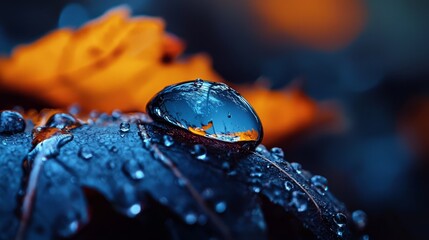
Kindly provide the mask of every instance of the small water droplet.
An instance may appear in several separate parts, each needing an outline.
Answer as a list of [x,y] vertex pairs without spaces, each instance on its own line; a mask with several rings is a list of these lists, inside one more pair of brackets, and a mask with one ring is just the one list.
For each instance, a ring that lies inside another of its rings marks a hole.
[[204,81],[203,80],[198,78],[199,79],[196,79],[193,83],[193,84],[195,88],[201,88],[203,85]]
[[222,213],[226,211],[227,206],[226,202],[222,201],[218,202],[215,206],[215,211],[218,213]]
[[140,213],[142,209],[141,205],[138,203],[136,203],[132,205],[127,209],[127,215],[130,217],[134,217]]
[[294,206],[298,212],[303,212],[307,210],[307,197],[305,194],[305,193],[299,191],[296,191],[292,192],[292,197],[290,202],[289,203],[290,206]]
[[318,175],[313,175],[315,176],[311,177],[311,183],[316,189],[319,194],[324,195],[328,189],[328,182],[326,178],[322,176]]
[[189,213],[185,215],[185,222],[190,225],[192,225],[196,223],[197,222],[197,218],[196,214],[192,213]]
[[113,110],[111,115],[112,115],[113,120],[117,120],[121,118],[122,116],[122,112],[119,110]]
[[338,228],[336,233],[338,237],[342,238],[344,233],[344,229],[340,228]]
[[253,186],[252,189],[255,193],[259,193],[261,190],[261,188],[257,186]]
[[333,219],[336,224],[341,228],[345,226],[347,222],[347,217],[342,213],[337,213],[335,214]]
[[106,167],[111,170],[115,169],[116,167],[116,163],[112,160],[111,160],[106,163]]
[[229,112],[227,116],[229,118],[231,118],[231,114]]
[[178,181],[179,186],[183,187],[187,184],[187,180],[183,178],[180,178],[176,181]]
[[360,210],[357,210],[352,213],[352,218],[353,222],[357,227],[358,229],[362,230],[366,227],[367,223],[367,215],[364,211]]
[[257,152],[266,157],[269,157],[270,155],[270,153],[264,145],[261,144],[257,146],[255,150]]
[[369,238],[370,240],[369,235],[363,235],[361,239],[362,240],[369,240]]
[[120,132],[122,133],[126,133],[130,131],[130,123],[126,122],[122,122],[121,124],[120,122]]
[[118,148],[116,146],[112,146],[110,149],[111,152],[116,153],[118,152]]
[[82,159],[87,160],[91,159],[93,156],[93,154],[91,150],[88,146],[84,146],[82,147],[81,147],[79,151],[79,155]]
[[80,214],[74,211],[67,211],[63,214],[61,214],[55,222],[57,235],[61,236],[62,237],[69,237],[76,233],[77,232],[79,228],[79,224],[81,220]]
[[301,174],[302,170],[302,165],[300,163],[292,162],[291,165],[294,170],[299,174]]
[[207,200],[213,198],[214,194],[214,191],[210,188],[206,188],[208,189],[205,189],[202,193],[203,198]]
[[254,177],[258,178],[262,177],[263,173],[261,172],[251,172],[250,175],[250,177],[256,178]]
[[79,123],[77,119],[73,116],[67,113],[55,113],[57,114],[53,114],[47,121],[45,125],[47,127],[51,127],[60,129],[69,128],[79,125]]
[[10,111],[6,110],[7,111],[1,111],[0,114],[0,133],[10,133],[8,134],[23,132],[25,129],[26,125],[25,121],[23,117],[20,113],[14,111]]
[[275,147],[270,150],[271,154],[275,160],[282,160],[284,157],[284,153],[282,149],[278,147]]
[[168,135],[164,135],[163,138],[163,142],[164,146],[169,147],[173,145],[174,143],[174,138],[173,140],[172,136]]
[[289,181],[285,181],[284,184],[286,190],[289,191],[294,187],[292,183]]
[[201,214],[201,215],[198,216],[198,224],[203,225],[205,225],[207,223],[207,219],[208,220],[206,215]]
[[203,145],[199,144],[195,144],[192,149],[191,152],[191,154],[195,156],[197,159],[202,160],[207,160],[207,151],[205,147]]
[[129,160],[124,163],[123,168],[124,173],[130,178],[137,181],[143,179],[145,175],[142,167],[137,161],[133,160]]

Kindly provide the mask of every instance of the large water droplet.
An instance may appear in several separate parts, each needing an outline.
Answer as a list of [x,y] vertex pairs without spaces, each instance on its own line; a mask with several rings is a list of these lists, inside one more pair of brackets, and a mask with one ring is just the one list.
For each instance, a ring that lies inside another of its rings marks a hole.
[[133,160],[128,160],[130,161],[126,161],[123,166],[123,170],[127,176],[133,180],[139,180],[143,179],[145,175],[142,167],[137,161]]
[[[196,135],[202,136],[213,140],[232,143],[241,143],[246,144],[251,148],[255,148],[258,143],[262,140],[262,126],[258,116],[248,102],[234,90],[222,83],[209,82],[198,80],[196,81],[190,81],[167,87],[156,95],[147,105],[147,112],[153,119],[167,123],[186,130]],[[228,117],[230,113],[234,118]]]
[[163,138],[163,142],[164,146],[169,147],[173,145],[174,143],[174,138],[173,140],[172,136],[168,135],[164,135]]
[[136,203],[132,205],[127,209],[127,215],[130,217],[134,217],[140,213],[142,208],[140,204],[138,203]]
[[0,114],[0,133],[16,133],[23,132],[25,129],[26,124],[24,119],[22,115],[19,113],[14,111],[10,111],[6,110],[7,111],[1,111]]
[[333,218],[335,223],[340,227],[344,227],[346,225],[347,221],[347,216],[342,213],[336,213]]
[[311,183],[316,189],[319,194],[324,195],[325,193],[328,189],[328,182],[326,178],[322,176],[318,175],[313,175],[315,176],[311,177]]
[[290,202],[289,203],[290,206],[294,206],[298,212],[303,212],[307,210],[308,201],[306,196],[305,193],[299,191],[296,191],[292,192],[292,197]]
[[199,144],[195,144],[192,149],[191,152],[197,159],[202,160],[207,160],[207,151],[205,147],[203,145]]
[[55,113],[57,114],[53,114],[47,121],[45,125],[45,126],[50,127],[61,129],[75,127],[73,126],[79,125],[79,123],[77,119],[73,116],[67,113]]
[[357,210],[352,213],[352,218],[353,222],[357,227],[358,229],[362,230],[366,227],[367,223],[367,215],[364,211],[360,210]]
[[226,202],[222,201],[220,202],[218,202],[215,206],[215,211],[218,213],[222,213],[226,211],[227,206]]

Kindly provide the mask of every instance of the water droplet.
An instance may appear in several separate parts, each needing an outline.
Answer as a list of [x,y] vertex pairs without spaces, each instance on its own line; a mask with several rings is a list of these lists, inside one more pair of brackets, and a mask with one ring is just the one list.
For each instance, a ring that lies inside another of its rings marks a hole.
[[275,147],[270,150],[271,154],[274,158],[276,160],[282,160],[284,157],[284,153],[282,149],[278,147]]
[[294,206],[298,212],[303,212],[307,210],[307,197],[305,194],[305,193],[299,191],[296,191],[292,192],[292,197],[290,202],[289,203],[290,206]]
[[203,145],[199,144],[195,144],[192,149],[191,152],[197,159],[202,160],[207,160],[207,151],[205,147]]
[[334,222],[341,228],[345,226],[347,222],[347,216],[342,213],[336,213],[333,219],[334,219]]
[[173,140],[172,136],[168,135],[164,135],[163,138],[163,142],[164,146],[169,147],[173,145],[174,143],[174,138]]
[[134,217],[140,213],[142,208],[140,204],[138,203],[136,203],[132,205],[128,208],[127,213],[127,215],[130,217]]
[[300,163],[292,162],[291,165],[294,170],[299,174],[301,174],[302,169],[302,165]]
[[190,225],[195,224],[197,222],[197,218],[196,214],[192,213],[189,213],[185,215],[185,222]]
[[91,159],[93,156],[93,154],[91,150],[88,146],[84,146],[82,147],[81,147],[79,151],[79,155],[82,159],[87,160]]
[[270,155],[270,153],[264,145],[261,144],[257,146],[255,150],[257,152],[261,154],[266,157],[269,157]]
[[259,193],[261,190],[261,188],[257,186],[253,186],[252,189],[255,193]]
[[250,177],[256,178],[254,177],[258,178],[262,177],[263,173],[261,172],[251,172],[250,175]]
[[120,122],[120,132],[122,133],[126,133],[130,131],[130,123],[126,122],[122,122],[121,124]]
[[204,82],[203,80],[198,78],[199,79],[197,79],[194,81],[193,82],[194,87],[197,88],[201,88],[203,86]]
[[328,189],[328,182],[326,178],[322,176],[318,175],[313,175],[315,176],[311,177],[311,183],[316,189],[319,194],[324,195],[325,193]]
[[25,121],[23,117],[20,113],[14,111],[10,111],[6,110],[7,111],[1,111],[0,114],[0,133],[16,133],[23,132],[25,129],[26,125]]
[[[201,80],[197,80],[178,84],[167,87],[156,95],[147,105],[147,112],[153,119],[176,126],[197,135],[205,137],[213,140],[232,143],[250,144],[249,147],[254,148],[262,139],[262,126],[258,116],[248,102],[234,90],[222,83],[209,82]],[[234,114],[234,119],[228,116]]]
[[215,211],[218,213],[222,213],[226,211],[227,206],[226,202],[222,201],[220,202],[218,202],[215,206]]
[[124,163],[123,168],[124,173],[130,178],[137,181],[143,179],[145,175],[142,167],[137,161],[133,160],[129,160]]
[[352,218],[353,222],[357,227],[358,229],[362,230],[366,227],[367,223],[367,215],[364,211],[360,210],[357,210],[352,213]]
[[289,191],[294,187],[292,183],[289,181],[285,181],[284,184],[286,190]]
[[232,116],[229,112],[227,116],[229,118],[231,118]]
[[53,114],[47,121],[45,125],[47,127],[51,127],[60,129],[69,128],[79,125],[79,123],[77,119],[73,116],[67,113],[55,113],[57,114]]
[[122,112],[119,110],[113,110],[111,115],[112,115],[113,120],[117,120],[121,118],[122,116]]
[[75,211],[65,211],[65,213],[60,215],[55,222],[57,235],[61,236],[62,237],[69,237],[76,233],[77,232],[79,228],[79,224],[81,220],[80,214]]
[[338,237],[342,238],[344,233],[344,229],[340,228],[336,230],[338,231],[336,233]]
[[362,240],[369,240],[369,235],[363,235],[361,239]]
[[111,148],[110,146],[110,151],[114,153],[117,153],[118,152],[118,148],[116,146],[112,146]]

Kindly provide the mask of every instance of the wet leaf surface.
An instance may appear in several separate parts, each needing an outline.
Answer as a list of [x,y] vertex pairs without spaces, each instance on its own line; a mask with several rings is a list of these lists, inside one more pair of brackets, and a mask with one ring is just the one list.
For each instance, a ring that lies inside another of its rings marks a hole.
[[[33,135],[31,131],[32,123],[28,122],[26,131],[20,134],[0,134],[0,239],[60,239],[64,238],[79,239],[116,239],[122,237],[130,238],[197,239],[278,239],[286,237],[294,239],[312,239],[318,237],[324,239],[359,238],[348,211],[329,191],[323,192],[312,182],[310,173],[302,169],[298,171],[289,163],[285,161],[279,149],[269,151],[260,146],[253,152],[239,152],[233,147],[220,149],[215,146],[209,146],[203,141],[196,147],[198,140],[181,138],[171,132],[180,130],[152,123],[147,115],[139,113],[117,116],[102,115],[96,119],[88,117],[81,126],[75,125],[69,128],[65,125],[52,135],[48,135],[34,147]],[[28,221],[25,225],[25,199],[31,199]],[[36,180],[34,197],[28,197],[32,179]],[[36,165],[38,157],[42,157],[40,163],[40,173],[34,178]],[[124,122],[130,123],[127,131],[123,131]]]

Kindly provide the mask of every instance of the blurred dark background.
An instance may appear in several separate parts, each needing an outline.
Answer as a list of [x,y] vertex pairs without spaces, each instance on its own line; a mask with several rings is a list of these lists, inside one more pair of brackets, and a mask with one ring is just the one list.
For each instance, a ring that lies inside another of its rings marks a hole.
[[273,88],[280,88],[299,78],[306,93],[315,100],[333,100],[340,104],[347,123],[346,129],[328,134],[308,134],[286,144],[276,143],[285,148],[287,160],[301,162],[306,169],[329,178],[331,191],[352,209],[361,209],[367,212],[369,219],[368,231],[371,239],[427,239],[429,224],[429,186],[429,59],[429,1],[420,0],[368,0],[282,1],[242,0],[230,1],[222,0],[212,1],[190,0],[173,1],[161,0],[98,1],[94,0],[70,1],[48,0],[19,0],[15,1],[0,1],[0,55],[8,55],[16,45],[31,42],[58,27],[78,27],[87,21],[99,16],[112,7],[125,4],[137,15],[159,16],[166,20],[167,30],[183,39],[187,45],[186,53],[205,52],[212,57],[215,70],[228,81],[236,83],[253,82],[262,77],[269,79]]

